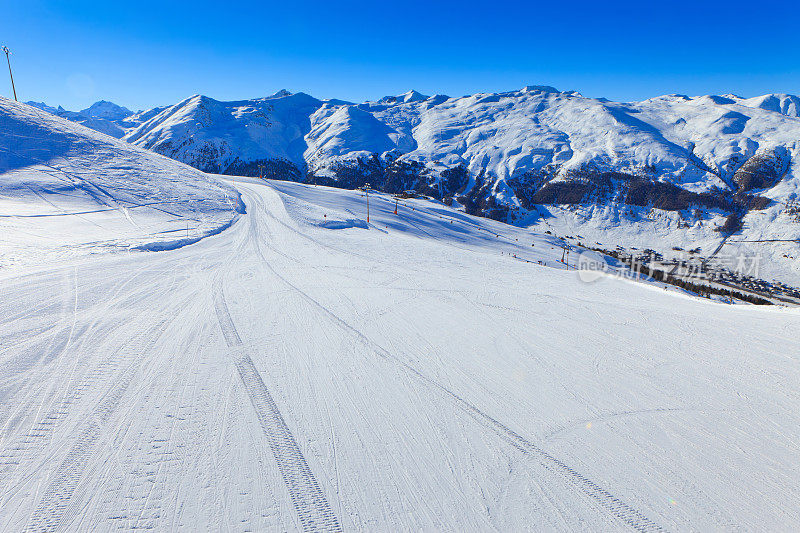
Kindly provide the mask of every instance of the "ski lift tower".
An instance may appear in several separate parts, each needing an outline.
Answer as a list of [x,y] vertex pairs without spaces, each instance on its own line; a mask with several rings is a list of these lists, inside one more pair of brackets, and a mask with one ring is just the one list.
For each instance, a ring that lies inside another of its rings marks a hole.
[[7,46],[3,46],[1,50],[6,54],[10,78],[11,79],[12,89],[15,101],[18,101],[16,93],[15,88],[12,71],[10,65],[10,57],[11,52]]
[[369,212],[369,202],[368,191],[370,187],[370,183],[365,183],[362,189],[364,191],[366,200],[367,220],[368,225],[370,221]]
[[567,268],[568,271],[569,269],[569,254],[570,250],[569,246],[565,242],[562,248],[562,257],[561,261]]

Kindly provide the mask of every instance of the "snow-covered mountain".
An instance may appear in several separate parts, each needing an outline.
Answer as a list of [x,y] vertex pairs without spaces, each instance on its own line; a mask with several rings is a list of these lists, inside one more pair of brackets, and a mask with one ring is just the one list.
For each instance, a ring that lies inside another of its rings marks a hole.
[[[800,232],[796,205],[800,173],[795,163],[800,149],[800,97],[778,94],[757,97],[668,95],[623,104],[544,86],[530,86],[517,91],[477,94],[461,97],[427,96],[415,91],[358,104],[337,100],[319,100],[305,94],[281,91],[270,97],[226,103],[198,95],[171,106],[116,119],[101,113],[89,118],[109,122],[124,132],[123,139],[210,172],[314,182],[350,188],[368,183],[387,192],[415,191],[464,208],[468,212],[522,225],[553,227],[604,243],[643,246],[664,250],[694,244],[708,255],[731,233],[739,240],[798,239]],[[796,242],[769,246],[791,261],[798,255]]]
[[[259,165],[281,165],[277,177],[302,179],[311,174],[337,183],[351,179],[366,163],[374,186],[382,186],[378,172],[409,164],[417,169],[406,188],[427,188],[446,197],[467,193],[480,183],[486,196],[495,198],[499,207],[514,209],[547,195],[565,204],[579,190],[572,186],[565,195],[564,182],[596,181],[608,172],[674,185],[691,193],[738,192],[769,188],[788,173],[800,131],[800,98],[790,95],[768,95],[747,99],[732,95],[694,97],[670,95],[632,103],[617,103],[536,85],[518,91],[451,98],[441,95],[429,97],[414,91],[358,105],[342,101],[322,101],[302,93],[280,91],[271,97],[225,103],[198,94],[174,105],[135,114],[106,100],[76,113],[35,103],[31,104],[95,128],[92,119],[118,127],[126,140],[206,170],[232,174],[264,174]],[[443,170],[465,168],[471,187],[453,190],[445,180],[439,187]]]
[[102,100],[95,103],[88,108],[81,111],[81,113],[87,116],[95,118],[101,118],[114,121],[122,120],[134,114],[133,112],[126,108],[105,100]]
[[254,176],[259,174],[258,164],[266,164],[275,169],[274,177],[299,180],[304,178],[303,153],[308,148],[304,136],[309,132],[312,114],[322,105],[321,101],[302,93],[294,94],[280,92],[271,97],[237,102],[220,102],[204,96],[197,95],[148,115],[143,114],[136,118],[142,121],[141,125],[127,132],[124,139],[132,143],[176,159],[208,172]]
[[150,117],[155,110],[135,113],[126,108],[105,100],[101,100],[80,111],[69,111],[60,106],[56,108],[41,102],[30,101],[25,103],[39,109],[83,125],[89,128],[116,138],[122,138],[126,132],[138,126]]
[[138,123],[125,120],[134,114],[125,108],[106,101],[100,101],[81,111],[69,111],[60,106],[56,108],[41,102],[30,101],[26,104],[47,112],[83,125],[94,130],[116,138],[123,137],[127,128],[135,127]]
[[[225,180],[33,107],[0,99],[0,531],[222,530],[281,531],[524,531],[532,529],[551,531],[788,531],[800,521],[800,390],[800,309],[723,305],[629,271],[619,260],[569,244],[569,239],[462,213],[458,204],[370,193],[300,183],[241,177]],[[359,107],[284,94],[256,103],[220,103],[201,98],[147,115],[166,127],[141,138],[165,149],[171,131],[182,130],[199,145],[221,134],[238,143],[253,132],[251,148],[261,159],[318,156],[315,176],[352,183],[390,167],[382,188],[400,188],[413,172],[448,191],[488,182],[487,175],[421,157],[447,142],[459,149],[458,102],[440,102],[412,94]],[[453,134],[421,135],[433,112],[451,119]],[[291,129],[299,101],[316,108],[302,127]],[[576,254],[602,264],[601,269],[576,271]],[[497,114],[498,137],[514,138],[513,127]],[[492,147],[476,138],[461,154]],[[366,154],[349,171],[351,153]],[[553,225],[570,218],[541,215]],[[167,248],[170,253],[133,253]]]

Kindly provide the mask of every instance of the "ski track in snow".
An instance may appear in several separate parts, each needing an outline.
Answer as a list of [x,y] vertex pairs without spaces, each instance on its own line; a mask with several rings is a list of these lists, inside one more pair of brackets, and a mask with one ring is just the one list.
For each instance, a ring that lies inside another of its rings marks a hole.
[[[136,356],[142,353],[132,353],[133,347],[141,349],[144,353],[157,342],[158,333],[163,329],[163,322],[154,328],[142,333],[141,337],[132,339],[132,347],[124,351],[122,355],[129,367],[124,370],[121,376],[117,376],[111,387],[101,398],[99,405],[90,413],[84,429],[55,472],[44,491],[36,508],[31,515],[26,530],[31,531],[55,530],[66,516],[72,518],[79,512],[79,504],[73,496],[83,477],[89,455],[93,452],[94,444],[100,436],[109,418],[118,407],[121,399],[134,378],[138,364]],[[76,388],[76,392],[99,385],[97,378],[110,373],[119,363],[112,361],[100,365],[95,373],[91,375]],[[33,438],[42,439],[45,435],[42,425],[47,429],[58,419],[49,414],[43,422],[34,427],[29,436]],[[56,417],[63,414],[64,404],[54,413]]]
[[[494,418],[488,415],[446,387],[418,371],[366,337],[362,333],[340,318],[313,298],[291,283],[273,269],[259,249],[259,254],[273,274],[332,319],[341,328],[351,333],[381,356],[398,364],[413,376],[436,388],[454,400],[458,406],[477,419],[522,452],[533,456],[542,462],[545,467],[591,497],[604,509],[623,522],[637,531],[646,532],[664,530],[639,511],[631,507],[612,494],[543,449],[518,434]],[[226,307],[221,314],[218,306],[222,324],[230,321]],[[255,237],[256,248],[263,242],[268,241]],[[237,345],[242,344],[236,333],[235,340]],[[221,319],[224,313],[226,320]]]
[[[800,373],[793,355],[796,313],[729,308],[627,282],[581,285],[569,273],[513,260],[509,253],[556,262],[546,237],[521,253],[525,234],[515,228],[499,243],[493,221],[470,221],[475,230],[461,230],[424,209],[394,217],[388,202],[375,202],[374,225],[322,228],[308,221],[358,212],[358,194],[287,184],[238,183],[248,212],[224,232],[175,251],[105,257],[3,279],[0,291],[0,530],[222,529],[237,530],[620,530],[651,531],[771,526],[775,530],[799,517],[793,507],[794,392],[789,386]],[[734,332],[753,347],[749,359],[737,358],[731,333],[707,341],[711,327]],[[742,465],[755,484],[745,499],[733,473],[726,464]],[[498,280],[507,274],[521,280],[518,297]],[[629,309],[609,310],[609,300],[624,292]],[[647,306],[661,306],[663,318],[646,314]],[[589,420],[598,429],[580,432]],[[723,345],[722,354],[704,357]]]

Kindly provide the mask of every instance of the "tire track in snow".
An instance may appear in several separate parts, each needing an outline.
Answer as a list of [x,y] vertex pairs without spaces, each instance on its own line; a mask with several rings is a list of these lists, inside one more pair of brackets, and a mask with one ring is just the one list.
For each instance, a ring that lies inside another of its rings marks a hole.
[[[264,256],[253,218],[250,225],[256,231],[251,234],[256,250],[266,267],[281,281],[330,318],[343,329],[354,335],[366,346],[385,359],[391,361],[421,381],[435,388],[456,402],[457,406],[524,454],[536,458],[542,466],[594,500],[597,504],[626,525],[637,531],[644,533],[665,531],[664,529],[646,516],[544,449],[514,431],[435,380],[427,376],[398,357],[392,354],[370,339],[279,273]],[[264,214],[278,220],[265,210]]]
[[304,531],[341,531],[341,527],[305,459],[296,441],[245,348],[231,318],[220,281],[214,291],[214,304],[219,323],[226,343],[231,350],[235,365],[267,438],[285,484]]
[[414,367],[394,356],[334,314],[273,270],[278,277],[299,292],[305,299],[321,309],[326,314],[333,318],[342,328],[351,332],[380,356],[395,363],[420,380],[437,389],[454,400],[457,406],[526,455],[536,457],[544,467],[587,495],[618,519],[633,529],[644,533],[664,531],[660,526],[652,521],[643,514],[559,459],[514,431],[435,380],[423,374]]

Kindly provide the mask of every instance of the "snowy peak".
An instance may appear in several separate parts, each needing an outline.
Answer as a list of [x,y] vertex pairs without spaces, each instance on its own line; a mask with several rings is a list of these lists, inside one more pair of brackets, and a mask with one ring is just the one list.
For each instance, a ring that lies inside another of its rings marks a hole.
[[293,95],[292,94],[291,92],[285,89],[281,89],[270,96],[267,98],[279,98],[289,96]]
[[396,96],[385,96],[378,101],[379,104],[392,104],[405,103],[420,102],[428,99],[429,97],[413,89]]
[[123,107],[107,101],[99,101],[88,108],[78,112],[65,110],[60,104],[56,109],[42,102],[27,102],[27,104],[44,111],[80,124],[94,130],[119,139],[124,135],[125,130],[139,124],[132,120],[135,116],[133,112]]
[[[566,97],[583,97],[579,92],[571,90],[565,91],[561,91],[554,87],[546,85],[528,85],[519,91],[519,93],[537,93],[544,94],[549,93],[554,95],[558,95]],[[602,97],[599,101],[605,101]]]
[[552,86],[540,85],[530,85],[524,87],[521,92],[535,92],[554,93],[558,93],[562,92]]
[[102,100],[95,103],[90,107],[80,111],[80,113],[88,117],[105,119],[108,120],[121,120],[134,114],[133,112],[126,108],[105,100]]
[[412,102],[416,102],[428,99],[429,97],[418,92],[412,89],[403,94],[398,96],[398,97],[402,102],[407,103]]
[[390,135],[396,133],[392,128],[380,121],[370,113],[355,106],[330,106],[326,104],[311,117],[312,128],[305,138],[308,148],[304,154],[311,170],[320,171],[325,167],[337,164],[343,158],[369,157],[373,154],[380,154],[398,148]]

